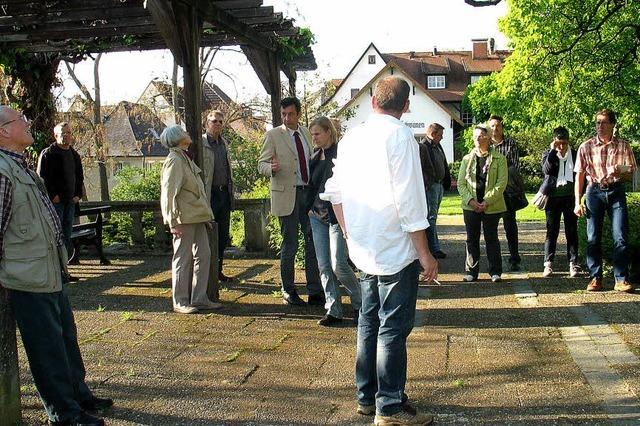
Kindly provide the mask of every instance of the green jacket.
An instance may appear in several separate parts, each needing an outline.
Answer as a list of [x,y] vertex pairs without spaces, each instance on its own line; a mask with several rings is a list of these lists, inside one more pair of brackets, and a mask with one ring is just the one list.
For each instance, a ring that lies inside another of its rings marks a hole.
[[[12,205],[11,216],[4,236],[0,266],[0,282],[4,288],[28,292],[41,293],[50,293],[62,290],[62,266],[67,260],[65,251],[62,246],[57,246],[54,227],[50,222],[46,208],[40,199],[41,189],[35,179],[40,179],[29,174],[6,154],[0,152],[0,173],[9,178],[12,184]],[[41,183],[42,190],[45,184]]]
[[[488,160],[489,164],[487,176],[484,200],[487,204],[487,208],[484,213],[491,214],[501,213],[506,211],[506,207],[503,195],[505,189],[508,181],[508,171],[506,158],[492,147],[490,147]],[[462,159],[457,180],[457,187],[458,191],[461,196],[461,205],[464,210],[473,210],[469,203],[472,199],[476,199],[476,169],[477,157],[474,149]]]

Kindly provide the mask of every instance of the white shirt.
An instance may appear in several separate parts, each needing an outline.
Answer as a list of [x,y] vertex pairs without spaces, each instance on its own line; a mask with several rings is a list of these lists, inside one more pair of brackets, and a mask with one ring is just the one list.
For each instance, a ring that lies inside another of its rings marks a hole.
[[347,235],[347,241],[350,257],[360,270],[373,275],[393,275],[419,257],[408,233],[426,229],[429,225],[425,190],[423,185],[419,155],[419,148],[410,129],[399,120],[389,115],[374,113],[362,124],[347,132],[339,144],[332,177],[326,183],[324,192],[319,197],[335,204],[342,204]]
[[[305,156],[305,161],[307,168],[307,174],[308,180],[310,179],[309,160],[311,154],[309,150],[307,142],[302,132],[301,133],[299,125],[297,130],[287,129],[289,133],[293,149],[296,154],[296,159],[298,153],[294,135],[297,132],[300,138]],[[300,162],[297,158],[296,165],[296,186],[308,185],[302,179],[300,167]]]

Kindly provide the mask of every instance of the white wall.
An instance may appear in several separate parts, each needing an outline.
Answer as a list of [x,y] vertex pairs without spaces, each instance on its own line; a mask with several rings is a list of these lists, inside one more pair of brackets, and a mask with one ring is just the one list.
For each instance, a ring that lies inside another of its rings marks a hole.
[[[371,45],[354,68],[352,72],[343,83],[332,99],[334,101],[340,106],[346,104],[351,98],[351,89],[361,89],[386,65],[383,59],[377,52],[375,48]],[[376,64],[368,64],[368,55],[376,55]]]
[[[429,124],[436,122],[440,124],[444,127],[444,133],[441,143],[447,157],[449,163],[453,162],[453,136],[452,119],[449,113],[420,89],[417,86],[413,95],[413,86],[410,95],[410,106],[409,111],[402,116],[401,120],[410,127],[418,138],[424,137]],[[356,114],[348,120],[343,119],[342,126],[346,130],[365,121],[372,112],[371,101],[371,96],[367,90],[359,96],[348,110]],[[394,74],[405,78],[409,82],[411,81],[396,69]],[[391,75],[390,71],[383,76]]]

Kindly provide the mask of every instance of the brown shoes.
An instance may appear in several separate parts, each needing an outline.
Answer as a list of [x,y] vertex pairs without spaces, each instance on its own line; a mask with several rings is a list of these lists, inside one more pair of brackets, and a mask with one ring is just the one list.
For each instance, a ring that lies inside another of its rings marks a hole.
[[619,292],[633,293],[635,289],[633,285],[625,280],[622,280],[615,283],[614,290],[615,290]]
[[598,291],[602,291],[602,278],[598,277],[593,277],[595,278],[592,278],[587,287],[587,291],[594,292]]
[[[614,286],[614,290],[620,292],[632,293],[635,291],[635,287],[632,284],[625,280],[617,281]],[[592,292],[603,291],[602,282],[602,278],[597,277],[592,278],[587,287],[587,291]]]

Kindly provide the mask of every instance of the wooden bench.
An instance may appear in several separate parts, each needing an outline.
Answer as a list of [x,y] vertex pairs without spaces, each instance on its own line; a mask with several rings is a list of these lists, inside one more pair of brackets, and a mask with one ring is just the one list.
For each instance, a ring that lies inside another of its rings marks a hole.
[[110,265],[110,261],[105,256],[103,252],[102,241],[102,232],[104,221],[103,214],[111,210],[111,206],[97,206],[99,207],[81,208],[77,216],[81,217],[86,216],[90,219],[83,223],[74,224],[71,236],[71,240],[74,248],[73,256],[69,260],[69,264],[79,264],[80,245],[87,245],[95,246],[99,257],[101,265]]

